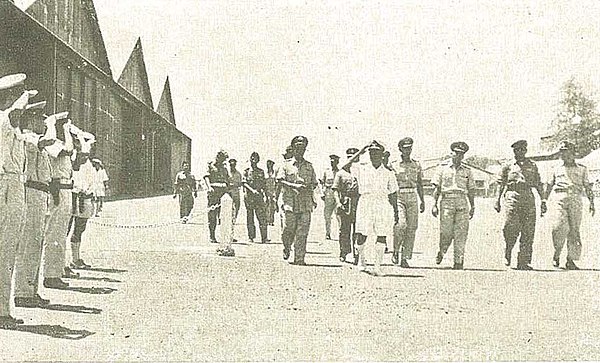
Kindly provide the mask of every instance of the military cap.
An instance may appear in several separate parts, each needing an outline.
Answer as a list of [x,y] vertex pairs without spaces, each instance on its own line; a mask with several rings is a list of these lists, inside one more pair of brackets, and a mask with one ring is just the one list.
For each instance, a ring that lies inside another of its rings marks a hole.
[[306,137],[302,136],[297,136],[293,138],[291,142],[291,145],[294,146],[297,144],[302,144],[306,146],[308,144],[308,140]]
[[464,142],[460,141],[458,142],[453,142],[450,147],[451,151],[463,153],[466,153],[469,149],[469,145]]
[[223,150],[219,150],[217,153],[217,157],[222,156],[220,157],[228,158],[228,154],[227,152]]
[[232,158],[227,161],[231,164],[232,163],[237,163],[237,160],[233,158]]
[[356,148],[349,148],[346,150],[346,154],[348,155],[352,155],[357,154],[360,150]]
[[515,142],[510,146],[514,149],[519,148],[527,148],[528,144],[526,140],[519,140]]
[[559,148],[560,151],[574,151],[575,149],[575,144],[574,144],[571,142],[565,140],[560,143]]
[[17,109],[24,110],[29,103],[29,99],[34,97],[38,94],[38,90],[27,90],[13,103],[12,108],[13,109]]
[[329,158],[332,159],[339,160],[340,158],[340,157],[334,154],[329,155]]
[[7,75],[3,77],[0,78],[0,91],[10,89],[14,87],[24,85],[24,81],[26,80],[26,75],[22,73],[18,73],[20,74],[15,74]]
[[385,148],[381,144],[376,141],[374,141],[369,145],[368,149],[369,151],[374,150],[378,150],[382,152],[383,152]]
[[257,157],[255,158],[260,158],[259,153],[255,151],[253,152],[252,152],[250,157],[251,159]]
[[399,148],[412,147],[414,142],[414,140],[410,137],[405,137],[399,141],[398,146]]
[[275,164],[275,162],[274,161],[269,159],[269,161],[268,159],[266,163],[269,164]]

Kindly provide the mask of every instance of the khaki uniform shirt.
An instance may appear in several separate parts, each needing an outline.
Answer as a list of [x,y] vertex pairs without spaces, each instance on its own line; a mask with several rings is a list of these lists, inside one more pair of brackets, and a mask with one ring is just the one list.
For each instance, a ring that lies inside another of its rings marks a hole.
[[284,185],[282,187],[282,194],[283,210],[298,213],[312,212],[314,208],[314,201],[313,194],[314,188],[318,185],[317,180],[312,163],[305,160],[298,162],[293,159],[281,165],[277,173],[277,179],[295,183],[301,182],[309,187],[298,191]]
[[473,191],[476,187],[474,178],[471,170],[462,164],[456,167],[451,163],[446,163],[439,166],[439,170],[438,171],[432,180],[432,183],[440,187],[441,192],[464,192],[466,195],[469,191]]
[[404,162],[403,160],[399,160],[392,163],[392,169],[396,177],[397,182],[400,189],[413,189],[417,188],[419,177],[422,181],[422,169],[420,165],[417,161],[411,159],[409,162]]
[[565,191],[577,194],[583,194],[585,191],[591,184],[589,180],[588,170],[585,166],[578,164],[571,166],[566,166],[563,164],[554,167],[552,174],[550,184],[554,186],[554,191]]

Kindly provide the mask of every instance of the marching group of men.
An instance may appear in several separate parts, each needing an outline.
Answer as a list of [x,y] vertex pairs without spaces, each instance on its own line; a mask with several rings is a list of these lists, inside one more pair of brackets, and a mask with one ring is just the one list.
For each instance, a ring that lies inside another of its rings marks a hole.
[[[246,195],[248,237],[253,242],[256,236],[254,218],[258,220],[262,243],[267,241],[267,225],[273,225],[275,211],[279,211],[282,221],[283,258],[288,261],[293,250],[293,264],[305,265],[306,244],[311,222],[311,215],[316,206],[314,190],[321,183],[324,204],[325,238],[331,239],[331,219],[335,212],[338,221],[339,235],[340,261],[345,262],[349,254],[353,253],[355,263],[361,271],[366,271],[365,250],[368,237],[372,238],[371,246],[375,253],[372,275],[382,275],[381,264],[389,239],[393,240],[392,262],[406,268],[410,267],[418,224],[418,215],[425,211],[422,167],[411,156],[414,140],[409,137],[400,140],[397,147],[401,155],[397,161],[389,162],[390,153],[376,140],[360,149],[348,148],[347,158],[340,167],[340,157],[330,154],[331,167],[318,179],[311,163],[303,158],[309,141],[303,136],[294,137],[286,150],[282,164],[275,171],[271,159],[267,163],[267,175],[258,165],[260,158],[256,152],[251,155],[251,166],[241,174],[237,172],[235,160],[231,159],[229,169],[225,166],[229,154],[221,150],[209,166],[204,178],[208,189],[208,217],[211,242],[217,243],[215,230],[219,220],[220,204],[223,196],[228,195],[234,200],[235,210],[239,209],[239,189],[244,188]],[[562,249],[567,243],[566,269],[579,269],[575,263],[581,256],[581,242],[580,229],[583,207],[582,196],[588,197],[590,213],[595,213],[594,198],[586,167],[575,162],[575,145],[567,141],[562,142],[559,149],[561,163],[553,168],[551,178],[543,185],[537,165],[527,157],[527,141],[521,139],[513,144],[514,161],[504,166],[498,176],[499,192],[494,208],[500,213],[504,204],[506,218],[503,230],[506,266],[512,265],[512,253],[518,239],[519,247],[516,268],[520,270],[532,270],[531,266],[536,220],[535,190],[541,201],[541,216],[547,212],[547,200],[550,196],[557,215],[552,224],[552,237],[555,253],[553,259],[554,266],[559,268]],[[450,145],[450,159],[441,163],[430,183],[434,185],[432,215],[440,220],[439,248],[435,264],[441,264],[448,249],[453,244],[453,269],[463,269],[469,223],[475,213],[475,182],[471,167],[462,161],[470,147],[464,142],[455,142]],[[231,257],[234,253],[230,243],[217,251],[223,255]],[[360,162],[360,156],[368,152],[369,160]]]
[[[81,240],[89,218],[100,212],[108,178],[101,161],[97,159],[90,159],[90,149],[95,140],[94,135],[78,129],[68,117],[68,111],[48,116],[44,115],[45,101],[33,101],[39,92],[26,89],[26,74],[14,74],[0,77],[0,327],[13,327],[24,322],[11,315],[11,296],[14,296],[14,305],[18,307],[44,307],[50,302],[39,295],[39,281],[41,276],[44,287],[63,289],[70,285],[62,279],[79,276],[72,269],[86,269],[92,267],[85,263],[80,254]],[[71,261],[67,265],[66,242],[70,233]],[[91,203],[94,196],[98,203]]]

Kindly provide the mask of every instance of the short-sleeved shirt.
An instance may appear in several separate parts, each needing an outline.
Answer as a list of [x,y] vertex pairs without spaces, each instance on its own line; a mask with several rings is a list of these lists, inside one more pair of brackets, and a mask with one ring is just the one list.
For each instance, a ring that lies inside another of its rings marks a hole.
[[370,163],[366,164],[360,164],[355,166],[352,171],[357,180],[358,188],[361,198],[368,195],[371,196],[386,197],[391,194],[395,193],[399,190],[397,182],[393,172],[386,168],[383,164],[376,168]]
[[217,191],[223,192],[230,188],[231,184],[230,176],[228,171],[224,164],[217,164],[214,162],[209,162],[208,165],[207,172],[204,177],[208,177],[210,183],[222,183],[228,185],[225,187],[217,187],[213,186]]
[[467,193],[474,190],[476,187],[474,178],[471,170],[462,164],[456,167],[451,163],[445,163],[440,165],[438,170],[432,181],[433,184],[439,186],[442,192],[462,192]]
[[422,178],[422,169],[420,163],[412,159],[407,162],[400,160],[391,163],[392,169],[396,177],[397,182],[400,189],[410,189],[418,187],[418,180]]
[[81,192],[87,194],[93,193],[95,186],[96,171],[94,167],[91,162],[88,160],[81,165],[78,171],[73,171],[73,192]]
[[535,188],[539,186],[541,182],[540,174],[536,164],[528,158],[522,161],[516,161],[503,167],[498,178],[499,184],[507,186],[508,190],[520,191],[519,190]]
[[337,172],[333,182],[332,189],[338,191],[342,197],[357,197],[359,192],[358,187],[358,182],[355,175],[353,175],[352,171],[352,166],[349,172],[344,169],[341,169]]
[[246,183],[253,189],[259,192],[264,191],[265,187],[265,178],[264,171],[260,168],[252,169],[251,167],[244,170],[243,181]]
[[313,194],[314,188],[318,185],[317,180],[312,163],[305,160],[299,162],[293,159],[282,164],[277,173],[277,179],[287,181],[293,183],[297,183],[301,182],[309,187],[298,191],[285,185],[282,186],[282,199],[284,211],[291,211],[297,213],[313,212],[314,206],[314,201]]
[[25,143],[26,155],[26,160],[25,173],[27,181],[39,182],[44,183],[49,183],[51,180],[51,169],[48,155],[45,150],[40,151],[38,147],[35,144]]
[[550,184],[554,186],[554,191],[566,191],[581,194],[591,185],[589,178],[587,167],[579,164],[568,166],[561,164],[553,168]]
[[324,188],[331,188],[334,182],[335,177],[338,172],[339,171],[335,171],[331,168],[327,168],[324,172],[323,176],[321,180],[323,184]]
[[22,174],[25,170],[25,144],[23,138],[19,137],[22,132],[17,128],[15,128],[10,124],[9,111],[0,112],[0,156],[1,158],[0,173],[11,173]]

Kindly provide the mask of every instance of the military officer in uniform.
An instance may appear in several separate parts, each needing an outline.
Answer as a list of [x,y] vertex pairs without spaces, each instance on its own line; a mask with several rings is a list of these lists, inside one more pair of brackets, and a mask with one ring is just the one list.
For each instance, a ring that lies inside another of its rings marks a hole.
[[[44,147],[52,144],[56,141],[48,137],[40,138],[44,134],[43,109],[46,102],[42,102],[31,108],[38,110],[28,115],[27,125],[23,126],[23,133],[38,140],[38,146],[26,142],[26,165],[25,169],[26,181],[26,216],[23,227],[21,243],[19,244],[15,270],[16,275],[15,282],[15,307],[41,307],[49,304],[49,300],[43,298],[39,295],[38,286],[38,278],[41,264],[46,213],[48,209],[48,187],[51,180],[50,162]],[[57,118],[57,115],[52,115],[51,118]]]
[[[340,220],[339,239],[340,253],[339,258],[341,262],[345,262],[348,254],[352,252],[353,245],[355,238],[355,232],[356,210],[358,202],[358,182],[353,174],[352,165],[354,163],[350,163],[338,171],[333,182],[332,188],[336,204],[336,211]],[[350,148],[346,150],[347,159],[350,159],[360,151],[356,148]]]
[[261,238],[261,243],[268,243],[267,230],[267,225],[265,219],[265,178],[264,171],[257,166],[261,156],[256,152],[252,152],[250,159],[250,167],[244,171],[243,180],[242,184],[245,190],[245,195],[244,199],[245,203],[247,218],[247,228],[249,241],[253,243],[256,237],[255,216],[258,221]]
[[231,183],[231,187],[229,191],[230,196],[233,200],[235,211],[235,218],[237,219],[241,203],[241,190],[243,178],[242,174],[237,170],[237,160],[232,158],[228,161],[229,163],[230,179]]
[[527,140],[520,140],[512,144],[515,161],[503,167],[499,176],[499,192],[495,207],[497,212],[501,212],[501,200],[503,196],[506,213],[506,218],[503,230],[504,239],[506,244],[505,253],[506,266],[510,266],[513,247],[519,237],[519,249],[517,269],[522,270],[532,270],[531,264],[532,258],[532,247],[534,240],[536,221],[536,209],[535,200],[532,188],[536,190],[541,199],[541,209],[542,217],[546,210],[546,202],[543,198],[543,190],[539,172],[535,163],[526,157],[527,145]]
[[26,74],[16,74],[0,78],[0,327],[13,327],[23,323],[23,320],[12,317],[10,313],[10,299],[13,286],[13,275],[18,245],[21,240],[22,227],[25,211],[25,197],[24,193],[25,171],[25,138],[20,129],[20,122],[30,97],[36,96],[37,91],[25,91]]
[[292,149],[293,159],[284,163],[278,171],[277,175],[277,179],[282,188],[282,210],[284,215],[282,235],[282,241],[284,245],[283,254],[284,261],[288,259],[290,255],[292,244],[294,247],[294,259],[293,264],[300,265],[305,265],[305,258],[307,238],[310,227],[311,215],[314,208],[313,192],[318,183],[312,163],[304,159],[304,156],[308,142],[307,138],[303,136],[297,136],[292,139],[291,145]]
[[[332,215],[336,208],[336,204],[333,190],[332,189],[333,182],[338,171],[339,156],[333,154],[329,156],[331,167],[327,168],[324,173],[321,180],[318,181],[321,183],[323,193],[321,198],[324,202],[324,213],[326,232],[326,239],[331,240],[331,223]],[[338,227],[340,223],[338,216]]]
[[197,191],[196,182],[193,176],[190,172],[190,164],[186,161],[182,161],[182,170],[177,173],[174,184],[175,193],[174,198],[179,196],[180,212],[180,218],[183,224],[187,223],[194,205],[194,198],[197,197]]
[[560,255],[566,239],[567,247],[566,269],[573,270],[580,269],[575,263],[581,256],[581,241],[580,228],[583,208],[582,197],[585,194],[589,201],[589,211],[593,216],[595,212],[594,197],[586,167],[574,161],[575,144],[564,140],[560,146],[559,150],[562,163],[554,168],[547,187],[546,197],[554,190],[552,202],[556,214],[553,220],[552,237],[555,250],[553,260],[555,268],[560,266]]
[[394,248],[392,258],[393,264],[398,264],[401,252],[400,266],[406,268],[410,267],[407,261],[412,258],[415,236],[418,225],[418,214],[424,212],[425,206],[422,178],[422,169],[419,163],[411,158],[412,148],[414,142],[412,138],[408,137],[400,140],[398,144],[399,151],[401,152],[401,159],[391,164],[392,170],[395,174],[399,189],[398,192],[398,210],[399,218],[398,222],[394,227]]
[[215,233],[218,217],[220,213],[220,209],[219,207],[222,196],[231,189],[231,184],[230,176],[225,165],[228,155],[225,151],[222,150],[217,153],[215,160],[209,163],[207,172],[204,177],[207,187],[208,209],[208,215],[209,237],[211,243],[218,243],[216,237]]
[[266,222],[267,226],[274,226],[274,215],[277,209],[276,192],[277,192],[276,175],[274,168],[275,163],[271,160],[267,160],[267,166],[265,186],[266,202]]
[[[434,205],[432,211],[433,216],[437,218],[440,214],[440,236],[439,251],[436,258],[436,264],[440,264],[450,245],[454,242],[454,269],[462,270],[464,265],[464,253],[468,235],[469,221],[473,216],[475,211],[474,195],[475,183],[471,170],[461,163],[469,147],[465,142],[453,142],[451,146],[451,162],[446,162],[439,166],[438,172],[431,181],[435,185],[434,196]],[[438,201],[440,201],[440,205],[438,209]]]

